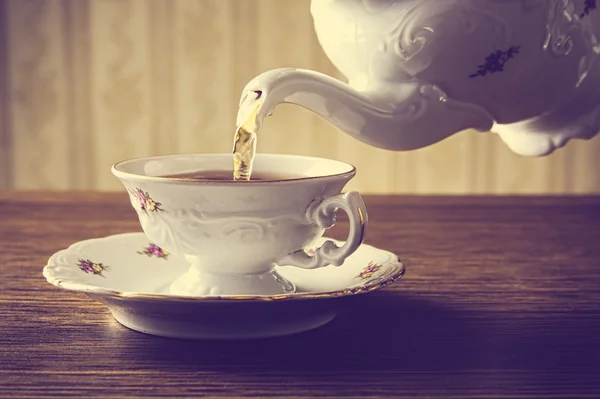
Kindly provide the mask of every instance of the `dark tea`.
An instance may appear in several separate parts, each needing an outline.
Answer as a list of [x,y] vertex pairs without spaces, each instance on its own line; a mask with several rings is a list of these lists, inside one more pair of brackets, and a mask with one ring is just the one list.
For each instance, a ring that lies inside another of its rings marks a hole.
[[[234,181],[232,170],[201,170],[203,171],[187,172],[176,174],[164,175],[160,177],[183,179],[205,181]],[[252,181],[263,181],[284,180],[301,178],[306,176],[299,175],[287,174],[279,172],[275,172],[255,171],[251,176],[249,180]]]

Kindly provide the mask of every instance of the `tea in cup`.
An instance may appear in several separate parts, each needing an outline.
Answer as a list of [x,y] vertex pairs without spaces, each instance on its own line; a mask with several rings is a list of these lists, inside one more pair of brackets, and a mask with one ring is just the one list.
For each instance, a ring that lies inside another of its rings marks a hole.
[[[231,154],[194,154],[161,156],[128,160],[113,165],[112,172],[125,187],[145,233],[149,240],[163,249],[187,260],[191,268],[170,285],[170,294],[183,296],[274,295],[294,292],[295,287],[276,272],[275,265],[295,266],[310,269],[333,265],[340,266],[363,242],[367,221],[367,211],[360,194],[356,192],[341,193],[344,187],[354,176],[357,170],[349,164],[329,159],[287,155],[260,154],[255,157],[252,178],[248,181],[234,181]],[[310,255],[305,251],[332,226],[338,209],[342,209],[348,214],[350,230],[347,241],[340,247],[328,240]]]

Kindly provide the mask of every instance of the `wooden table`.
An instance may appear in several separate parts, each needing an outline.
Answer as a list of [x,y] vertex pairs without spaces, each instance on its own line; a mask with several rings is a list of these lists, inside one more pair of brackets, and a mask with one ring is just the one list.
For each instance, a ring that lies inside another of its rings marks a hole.
[[[380,292],[354,298],[339,317],[325,327],[299,335],[275,339],[239,342],[208,342],[167,339],[140,334],[118,325],[106,308],[84,295],[61,290],[45,282],[41,271],[49,255],[79,240],[141,229],[125,194],[67,194],[24,192],[0,194],[0,397],[196,397],[200,396],[297,398],[308,397],[482,398],[600,398],[600,197],[572,198],[366,197],[370,216],[369,243],[398,253],[409,269],[403,280]],[[340,239],[344,236],[343,226],[331,234]]]

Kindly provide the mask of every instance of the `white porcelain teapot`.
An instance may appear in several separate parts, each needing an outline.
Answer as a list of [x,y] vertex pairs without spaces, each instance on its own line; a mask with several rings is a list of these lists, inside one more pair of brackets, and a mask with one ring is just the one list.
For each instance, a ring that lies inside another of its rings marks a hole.
[[600,65],[599,61],[600,5],[594,0],[312,0],[311,11],[318,39],[327,56],[348,79],[348,84],[318,72],[292,68],[274,69],[261,74],[249,82],[243,91],[237,124],[245,123],[249,115],[254,115],[257,128],[279,103],[294,103],[313,111],[353,137],[374,146],[392,150],[411,150],[428,146],[468,128],[497,133],[514,152],[529,156],[547,155],[573,138],[589,139],[600,130]]

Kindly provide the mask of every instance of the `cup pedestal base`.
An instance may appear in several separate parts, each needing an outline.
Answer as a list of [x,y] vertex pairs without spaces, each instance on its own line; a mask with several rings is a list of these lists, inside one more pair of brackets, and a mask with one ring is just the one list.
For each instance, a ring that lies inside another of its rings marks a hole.
[[184,296],[203,296],[250,295],[274,295],[291,293],[295,291],[294,284],[285,279],[276,272],[275,269],[262,273],[253,274],[231,273],[216,273],[208,272],[192,266],[188,271],[176,279],[170,286],[170,294]]

